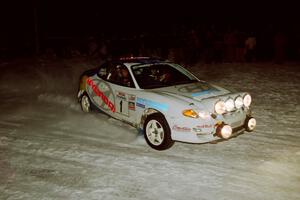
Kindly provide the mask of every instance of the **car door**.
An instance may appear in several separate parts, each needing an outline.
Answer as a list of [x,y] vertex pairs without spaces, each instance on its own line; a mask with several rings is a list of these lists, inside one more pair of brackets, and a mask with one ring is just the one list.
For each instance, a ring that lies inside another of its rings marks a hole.
[[[116,64],[110,63],[106,65],[102,65],[96,75],[90,77],[87,81],[87,91],[90,97],[92,102],[101,110],[118,119],[119,119],[134,123],[135,119],[131,117],[134,116],[135,110],[135,104],[136,96],[134,95],[135,87],[132,78],[127,69],[123,64]],[[121,71],[126,69],[128,73],[128,78],[127,82],[123,82],[124,80]]]
[[105,80],[107,76],[107,72],[109,65],[105,64],[101,66],[96,74],[90,77],[86,80],[87,84],[87,92],[90,98],[90,99],[96,107],[110,115],[114,115],[115,111],[116,111],[115,104],[115,99],[113,91],[111,87],[110,83]]
[[108,77],[107,81],[111,83],[112,92],[113,92],[115,99],[115,117],[124,120],[128,122],[133,122],[135,121],[134,117],[135,111],[135,103],[136,99],[135,90],[136,92],[135,86],[132,80],[132,78],[127,67],[123,65],[117,65],[112,67],[114,68],[110,77]]

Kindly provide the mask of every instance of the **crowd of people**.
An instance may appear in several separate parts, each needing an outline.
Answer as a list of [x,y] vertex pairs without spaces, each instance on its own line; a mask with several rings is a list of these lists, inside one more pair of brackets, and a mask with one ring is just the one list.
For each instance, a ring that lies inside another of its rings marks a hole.
[[69,42],[63,41],[55,41],[44,39],[42,54],[47,56],[58,57],[65,57],[86,56],[90,58],[98,58],[103,60],[123,56],[153,56],[165,58],[177,62],[184,62],[190,64],[198,62],[213,63],[233,63],[264,61],[273,61],[277,63],[282,63],[287,60],[299,60],[300,54],[300,39],[297,33],[293,34],[282,29],[272,28],[266,28],[262,29],[256,28],[252,30],[239,28],[235,28],[228,26],[218,27],[212,25],[208,26],[195,26],[191,27],[177,26],[167,30],[158,30],[126,34],[122,33],[96,34]]
[[186,62],[190,64],[197,62],[214,63],[219,63],[223,62],[228,63],[235,62],[239,63],[244,62],[252,62],[270,60],[278,63],[282,63],[288,59],[298,59],[300,51],[299,43],[291,43],[290,39],[288,34],[278,29],[271,32],[266,33],[259,31],[242,31],[238,29],[228,28],[223,31],[212,26],[204,29],[195,28],[185,29],[180,31],[176,30],[170,33],[156,33],[150,34],[148,33],[136,35],[130,38],[122,38],[114,39],[98,40],[93,38],[89,42],[88,51],[90,56],[98,56],[102,58],[109,57],[115,57],[127,55],[136,56],[156,56],[166,58],[178,62]]

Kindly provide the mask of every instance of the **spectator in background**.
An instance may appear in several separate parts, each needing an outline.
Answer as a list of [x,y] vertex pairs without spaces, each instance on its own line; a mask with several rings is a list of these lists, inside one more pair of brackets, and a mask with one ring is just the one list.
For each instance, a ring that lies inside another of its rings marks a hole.
[[286,53],[287,39],[284,33],[280,31],[278,31],[276,35],[275,33],[274,40],[275,56],[275,63],[280,64],[282,64],[284,62],[286,55]]
[[99,47],[98,43],[95,37],[92,36],[88,38],[88,47],[87,52],[88,50],[88,56],[93,57],[94,57]]
[[187,33],[185,43],[185,51],[186,57],[188,60],[188,64],[193,64],[198,61],[199,57],[200,47],[201,49],[201,44],[197,31],[194,29],[192,29],[188,32]]
[[236,52],[237,42],[237,38],[234,31],[231,30],[231,28],[228,28],[228,30],[225,34],[224,36],[225,54],[225,62],[232,62],[236,61],[236,56],[235,58]]
[[256,47],[257,43],[256,42],[256,38],[253,32],[251,32],[249,36],[246,38],[245,43],[245,58],[246,62],[251,62],[256,61]]
[[223,59],[224,49],[223,37],[222,33],[218,33],[216,32],[213,45],[213,61],[216,63],[222,63]]
[[244,33],[240,31],[237,31],[237,40],[236,57],[236,61],[239,62],[244,62],[245,58],[245,43],[246,37]]
[[205,34],[204,43],[204,47],[205,49],[204,53],[204,57],[205,63],[209,64],[213,61],[214,57],[214,33],[212,29],[208,29]]

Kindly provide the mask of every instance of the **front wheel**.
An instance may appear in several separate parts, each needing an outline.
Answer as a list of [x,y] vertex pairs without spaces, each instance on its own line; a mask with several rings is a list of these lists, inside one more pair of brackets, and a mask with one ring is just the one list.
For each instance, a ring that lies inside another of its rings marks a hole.
[[150,115],[146,120],[144,124],[144,135],[145,139],[148,144],[148,145],[157,150],[165,150],[173,146],[174,142],[171,138],[171,132],[168,124],[166,120],[163,115],[159,113],[155,113],[155,114]]

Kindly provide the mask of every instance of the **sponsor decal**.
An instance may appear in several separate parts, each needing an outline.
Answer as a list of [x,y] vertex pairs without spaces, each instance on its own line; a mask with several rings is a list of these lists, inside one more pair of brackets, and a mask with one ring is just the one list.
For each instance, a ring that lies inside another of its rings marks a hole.
[[99,86],[102,91],[106,91],[108,89],[107,85],[105,85],[102,81]]
[[114,111],[116,110],[114,105],[104,94],[97,86],[89,77],[87,80],[87,84],[91,87],[95,94],[102,99],[102,100],[108,107],[112,112],[116,112]]
[[200,92],[192,93],[191,96],[194,97],[203,95],[211,93],[217,90],[213,89],[209,89],[211,90],[204,90]]
[[211,128],[214,126],[210,124],[204,124],[196,126],[196,128]]
[[126,102],[126,97],[125,93],[121,92],[117,92],[116,96],[121,99],[125,100]]
[[197,128],[201,128],[199,129],[204,128],[212,128],[213,126],[214,125],[203,124],[205,125],[199,125],[195,127]]
[[198,133],[202,132],[202,129],[200,128],[193,128],[193,131]]
[[137,102],[136,105],[138,107],[145,108],[145,105]]
[[192,97],[194,97],[211,93],[214,91],[218,91],[218,90],[207,83],[203,82],[201,82],[191,85],[189,85],[178,88],[178,91],[184,93],[191,93]]
[[136,96],[134,95],[129,95],[129,101],[135,101],[136,100]]
[[213,87],[209,85],[210,84],[204,82],[202,83],[203,82],[200,82],[190,85],[180,87],[178,90],[183,93],[193,93],[202,91],[207,90],[213,89]]
[[137,107],[139,104],[139,107],[145,108],[145,107],[149,108],[147,107],[153,108],[159,110],[167,111],[169,106],[168,104],[161,103],[146,99],[137,97],[136,103],[137,101]]
[[175,125],[171,128],[174,130],[180,132],[190,132],[191,130],[191,128],[185,127],[180,127],[176,125]]
[[205,124],[203,125],[199,125],[194,128],[193,127],[193,131],[197,133],[197,135],[204,135],[208,133],[202,133],[202,129],[208,128],[212,128],[213,126],[214,125],[209,125]]
[[128,102],[128,109],[131,110],[135,111],[135,102]]

